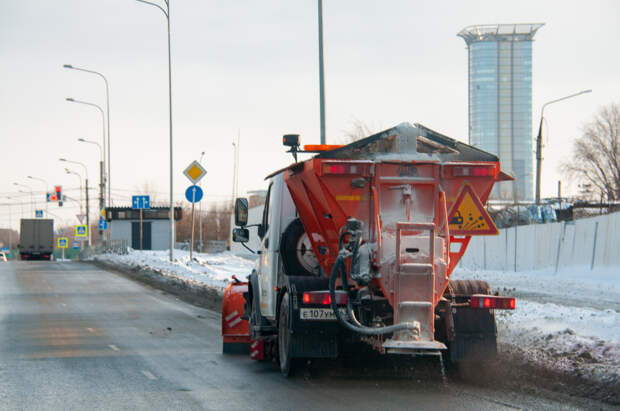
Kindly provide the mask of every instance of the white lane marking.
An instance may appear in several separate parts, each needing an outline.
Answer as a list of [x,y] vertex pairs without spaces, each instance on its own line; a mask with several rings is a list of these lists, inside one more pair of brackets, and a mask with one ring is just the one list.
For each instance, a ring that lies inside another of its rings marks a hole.
[[234,311],[230,314],[225,317],[226,322],[227,321],[231,321],[230,320],[238,315],[238,313],[236,310]]
[[64,307],[66,307],[68,306],[64,303],[62,303],[63,308]]
[[153,375],[153,374],[148,371],[144,370],[142,370],[143,375],[144,375],[151,380],[157,380],[157,377]]
[[229,327],[233,327],[237,324],[242,321],[241,317],[237,317],[237,318],[229,323],[228,322]]
[[95,330],[93,328],[87,327],[89,328],[86,328],[89,332],[94,333],[95,333]]
[[115,351],[120,351],[120,349],[116,346],[114,344],[110,344],[109,346],[108,344],[108,347]]

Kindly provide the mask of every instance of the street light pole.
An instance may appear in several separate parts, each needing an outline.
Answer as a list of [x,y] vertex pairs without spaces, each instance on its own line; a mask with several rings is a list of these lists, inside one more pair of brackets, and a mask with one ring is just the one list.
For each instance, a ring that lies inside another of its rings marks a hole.
[[170,236],[169,241],[170,251],[169,256],[171,262],[174,258],[173,254],[175,234],[174,229],[174,217],[173,194],[173,133],[172,110],[172,96],[171,92],[172,88],[171,83],[171,52],[170,29],[170,13],[169,0],[163,0],[166,7],[165,11],[160,5],[144,0],[136,0],[136,1],[156,7],[162,11],[166,18],[167,22],[168,57],[169,91],[169,133],[170,175],[170,203],[169,207],[170,227]]
[[82,182],[82,178],[80,174],[67,168],[65,168],[65,172],[68,174],[72,174],[77,176],[79,180],[80,188],[80,204],[79,202],[80,210],[80,215],[84,214],[83,213],[83,193],[82,191],[83,187]]
[[[109,85],[106,77],[102,73],[92,70],[77,67],[67,64],[63,65],[64,68],[72,69],[89,73],[94,74],[100,76],[104,80],[106,92],[107,130],[107,177],[106,182],[108,191],[107,202],[108,207],[112,206],[111,205],[111,168],[110,141],[110,115],[109,92]],[[105,158],[105,146],[104,149],[104,166],[106,165]]]
[[59,161],[66,162],[79,165],[83,167],[85,172],[85,187],[86,209],[86,223],[88,235],[88,245],[91,246],[92,244],[92,238],[90,229],[89,218],[89,204],[88,181],[88,171],[86,165],[80,162],[68,160],[64,158],[59,158]]
[[32,189],[28,186],[14,182],[13,184],[20,187],[26,188],[29,190],[31,199],[31,208],[32,216],[35,217],[33,194],[33,193]]
[[[9,240],[9,252],[11,252],[12,248],[12,220],[11,205],[12,204],[8,203],[7,204],[9,211],[9,228],[8,232]],[[5,197],[9,200],[11,200],[11,197],[7,197],[9,196]]]
[[325,115],[325,104],[324,81],[324,65],[323,42],[323,0],[318,0],[318,13],[319,57],[319,69],[320,91],[320,144],[326,144]]
[[[105,207],[104,193],[105,191],[104,187],[105,161],[105,155],[100,144],[94,141],[87,140],[83,138],[79,138],[78,141],[96,145],[99,149],[101,157],[100,164],[100,194],[99,203],[100,213]],[[99,229],[99,235],[103,240],[103,230]]]
[[544,111],[545,107],[551,104],[555,103],[574,97],[591,92],[593,90],[588,89],[557,99],[548,102],[543,105],[541,111],[541,115],[536,143],[536,192],[535,199],[536,205],[540,205],[541,178],[542,160],[542,131],[544,115]]
[[[104,171],[106,167],[105,160],[105,117],[103,109],[98,105],[93,103],[72,99],[74,98],[66,98],[66,101],[75,103],[82,104],[97,108],[101,114],[102,118],[102,145],[103,147]],[[109,181],[106,182],[104,178],[102,184],[105,186],[107,184],[109,187]],[[103,204],[105,204],[105,200],[103,200]],[[103,191],[105,194],[105,187]],[[110,201],[108,197],[108,203]],[[103,209],[102,207],[100,211]],[[108,168],[109,170],[109,163]]]
[[[199,248],[200,252],[203,252],[203,242],[202,221],[202,200],[199,204]],[[199,162],[202,167],[202,160],[205,153],[203,150],[200,157]],[[202,181],[199,183],[201,188],[202,188]]]
[[45,180],[41,178],[31,176],[27,176],[27,178],[43,182],[46,186],[46,214],[49,212],[48,209],[49,202],[47,200],[47,193],[49,193],[49,185],[46,180]]

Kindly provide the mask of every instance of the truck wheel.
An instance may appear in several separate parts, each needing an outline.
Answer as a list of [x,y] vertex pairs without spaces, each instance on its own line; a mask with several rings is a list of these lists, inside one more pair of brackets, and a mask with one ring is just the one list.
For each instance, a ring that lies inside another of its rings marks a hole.
[[313,249],[309,238],[300,220],[298,219],[292,221],[283,233],[280,247],[282,258],[287,274],[292,275],[303,275],[314,276],[318,275],[320,266]]
[[479,280],[450,280],[449,284],[452,289],[455,296],[470,296],[474,294],[491,294],[491,288],[489,284],[485,281]]
[[280,306],[278,329],[278,354],[281,373],[286,377],[288,377],[292,374],[293,368],[292,348],[293,344],[290,331],[290,305],[288,292],[286,292],[283,297]]

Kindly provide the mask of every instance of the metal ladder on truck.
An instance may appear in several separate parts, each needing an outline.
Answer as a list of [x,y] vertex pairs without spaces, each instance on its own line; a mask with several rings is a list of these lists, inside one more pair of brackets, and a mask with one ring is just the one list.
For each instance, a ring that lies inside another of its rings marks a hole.
[[[435,223],[399,222],[396,228],[396,257],[394,293],[395,315],[394,320],[395,324],[407,322],[415,324],[414,330],[406,330],[395,333],[393,337],[382,344],[388,353],[395,353],[410,354],[414,353],[427,354],[436,353],[440,350],[445,350],[446,346],[442,343],[434,340],[435,261]],[[403,234],[407,237],[415,237],[423,241],[426,237],[418,233],[428,232],[428,250],[418,249],[418,254],[422,251],[428,251],[428,258],[424,257],[416,258],[414,262],[403,262],[402,256]],[[416,235],[410,235],[413,231]]]

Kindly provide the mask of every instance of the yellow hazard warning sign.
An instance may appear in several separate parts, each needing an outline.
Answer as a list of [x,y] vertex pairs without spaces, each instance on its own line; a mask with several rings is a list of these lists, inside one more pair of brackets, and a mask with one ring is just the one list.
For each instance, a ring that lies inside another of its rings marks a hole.
[[449,226],[450,235],[498,235],[497,228],[478,197],[470,185],[465,184],[461,190],[448,216]]

